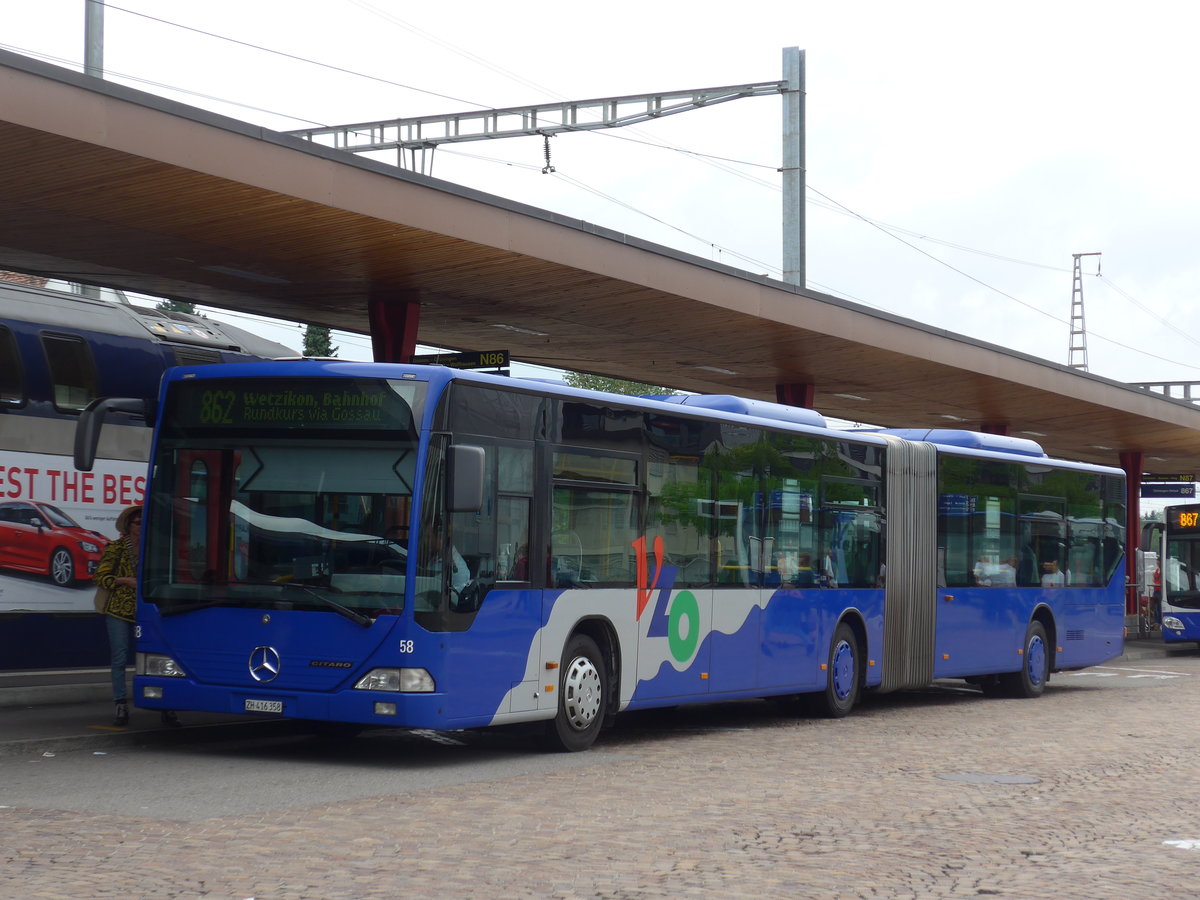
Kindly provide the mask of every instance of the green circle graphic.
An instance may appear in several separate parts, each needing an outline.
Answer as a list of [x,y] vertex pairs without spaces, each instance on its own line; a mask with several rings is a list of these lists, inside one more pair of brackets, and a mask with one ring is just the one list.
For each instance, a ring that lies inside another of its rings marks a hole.
[[[675,597],[670,609],[668,627],[669,648],[672,655],[678,662],[686,662],[691,658],[697,647],[700,636],[700,613],[697,599],[691,591],[682,591]],[[688,624],[686,636],[681,635],[681,625],[686,618]]]

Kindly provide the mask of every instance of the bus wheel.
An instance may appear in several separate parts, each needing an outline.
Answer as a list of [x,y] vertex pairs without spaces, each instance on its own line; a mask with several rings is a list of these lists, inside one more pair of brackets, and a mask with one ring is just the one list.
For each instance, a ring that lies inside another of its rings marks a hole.
[[1040,696],[1044,691],[1050,675],[1050,650],[1048,646],[1045,629],[1041,622],[1033,621],[1028,627],[1024,645],[1023,666],[1019,672],[999,675],[999,680],[1005,694],[1010,697],[1021,698],[1034,698]]
[[843,621],[836,629],[830,645],[826,687],[823,693],[815,696],[816,712],[828,718],[840,718],[849,714],[858,699],[862,677],[862,659],[856,636],[850,626]]
[[563,652],[559,685],[558,710],[554,719],[547,723],[545,737],[548,750],[575,752],[589,748],[597,738],[605,717],[605,688],[607,684],[603,658],[595,642],[585,635],[577,634],[571,638]]
[[70,553],[66,548],[59,547],[55,549],[51,555],[49,565],[49,574],[54,583],[60,586],[70,586],[74,579],[74,563]]

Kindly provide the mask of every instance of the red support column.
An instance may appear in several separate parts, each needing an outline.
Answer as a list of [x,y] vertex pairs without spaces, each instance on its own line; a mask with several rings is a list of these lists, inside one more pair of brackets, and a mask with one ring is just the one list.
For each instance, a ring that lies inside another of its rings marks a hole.
[[420,307],[415,292],[405,292],[394,298],[372,298],[368,300],[368,310],[374,360],[378,362],[409,362],[415,353]]
[[1010,432],[1010,424],[1007,422],[996,422],[986,421],[981,423],[979,429],[981,433],[993,434],[1003,436],[1009,436]]
[[776,394],[777,402],[789,406],[812,409],[815,395],[815,385],[811,383],[776,384]]
[[1120,453],[1120,463],[1126,474],[1126,570],[1127,574],[1126,607],[1126,615],[1136,615],[1138,611],[1138,600],[1136,583],[1136,553],[1140,546],[1140,495],[1145,454],[1141,451],[1126,451]]

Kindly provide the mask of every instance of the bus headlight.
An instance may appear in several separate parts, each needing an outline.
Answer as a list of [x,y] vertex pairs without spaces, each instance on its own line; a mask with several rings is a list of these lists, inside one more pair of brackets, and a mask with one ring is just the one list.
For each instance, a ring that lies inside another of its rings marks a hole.
[[356,690],[402,692],[432,692],[436,689],[432,677],[424,668],[378,668],[372,670],[360,679],[355,685]]
[[1172,616],[1164,616],[1162,620],[1162,627],[1168,629],[1179,631],[1184,631],[1184,625],[1182,621],[1176,617]]
[[186,677],[186,673],[173,658],[161,654],[145,653],[137,653],[136,658],[136,674],[161,677]]

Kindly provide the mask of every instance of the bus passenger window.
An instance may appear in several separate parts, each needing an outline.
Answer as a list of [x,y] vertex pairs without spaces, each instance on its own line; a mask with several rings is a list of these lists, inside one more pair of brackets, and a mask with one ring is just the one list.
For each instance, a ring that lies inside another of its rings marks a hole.
[[[758,486],[757,476],[751,471],[716,468],[716,499],[706,510],[712,518],[716,539],[713,555],[716,567],[716,582],[721,585],[749,586],[757,581],[755,572],[761,568],[761,542],[755,506],[752,499]],[[720,455],[714,455],[713,464],[719,467],[724,461]],[[754,549],[758,549],[758,560],[755,559]]]
[[633,545],[637,538],[637,517],[636,496],[633,492],[598,488],[556,486],[554,491],[553,530],[551,541],[551,580],[554,587],[593,586],[633,586],[637,572]]
[[826,587],[875,587],[881,585],[883,557],[882,527],[883,521],[879,504],[879,485],[874,483],[829,478],[822,482],[822,507],[820,513],[820,538],[824,553],[819,573]]
[[1074,586],[1099,586],[1105,583],[1103,555],[1103,542],[1105,526],[1102,503],[1098,482],[1079,478],[1082,489],[1077,497],[1070,499],[1068,523],[1069,541],[1067,566],[1071,576],[1070,584]]
[[533,492],[533,452],[529,446],[501,446],[498,453],[497,496],[497,580],[528,582],[532,576],[529,557],[529,526]]
[[499,568],[497,574],[497,580],[524,582],[530,580],[529,557],[529,520],[530,500],[524,497],[510,497],[500,496],[497,501],[497,507],[499,511],[498,523]]
[[646,532],[652,546],[654,538],[661,536],[666,554],[666,564],[677,568],[676,586],[707,586],[711,580],[712,514],[718,505],[707,499],[708,479],[702,476],[698,458],[693,457],[675,458],[650,459],[647,486]]
[[554,479],[551,545],[551,584],[558,587],[587,586],[633,586],[636,577],[635,542],[639,535],[638,506],[640,502],[638,462],[632,457],[563,449],[553,454],[553,475]]

